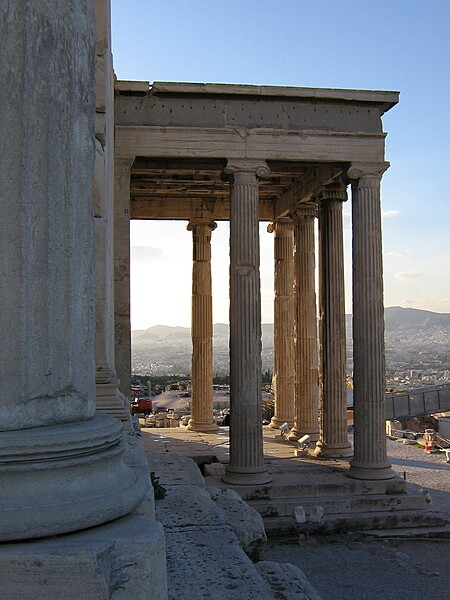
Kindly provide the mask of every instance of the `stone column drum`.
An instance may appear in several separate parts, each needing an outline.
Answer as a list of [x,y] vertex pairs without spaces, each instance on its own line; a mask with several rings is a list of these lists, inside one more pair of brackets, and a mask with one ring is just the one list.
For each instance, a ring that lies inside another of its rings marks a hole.
[[129,400],[118,390],[119,382],[115,369],[114,314],[114,259],[113,255],[114,183],[114,110],[113,106],[114,96],[113,90],[114,76],[112,64],[110,26],[110,13],[107,0],[94,2],[97,38],[96,45],[96,103],[95,126],[95,151],[93,201],[95,248],[96,329],[95,343],[96,408],[120,419],[128,429],[132,427]]
[[348,175],[352,183],[353,268],[353,299],[354,393],[354,454],[348,476],[359,479],[389,479],[395,476],[387,457],[385,430],[385,360],[381,221],[380,190],[381,176],[388,165],[351,166]]
[[271,479],[264,462],[262,436],[262,413],[261,396],[262,392],[261,357],[261,302],[259,264],[259,209],[258,178],[268,174],[269,170],[266,163],[247,160],[233,161],[229,160],[224,173],[230,177],[230,461],[226,468],[223,479],[226,483],[248,485],[268,483]]
[[[8,210],[0,221],[0,251],[2,258],[2,275],[0,279],[0,469],[0,541],[17,540],[54,535],[97,525],[127,514],[141,502],[145,494],[145,483],[122,462],[121,423],[108,415],[95,414],[94,307],[94,242],[92,208],[92,190],[94,155],[94,75],[95,41],[92,2],[77,0],[72,3],[9,3],[0,23],[3,59],[0,64],[0,113],[2,117],[0,164],[3,203]],[[8,95],[14,89],[14,102]]]
[[135,157],[116,156],[114,167],[114,291],[115,313],[114,317],[115,331],[115,364],[121,392],[129,399],[131,395],[131,329],[130,306],[130,185],[131,167]]
[[319,395],[318,372],[317,323],[315,285],[315,255],[314,222],[317,215],[317,208],[315,204],[299,205],[292,217],[294,222],[294,247],[295,315],[295,417],[294,426],[289,436],[296,439],[308,433],[312,441],[317,441],[319,436]]
[[191,385],[192,389],[191,406],[191,417],[188,424],[187,429],[197,431],[215,431],[219,428],[213,417],[213,329],[212,306],[211,257],[211,233],[217,227],[216,223],[206,219],[191,219],[187,229],[192,231],[193,239],[192,307],[192,323],[191,327],[192,345],[192,362]]
[[280,218],[268,226],[268,232],[274,232],[274,365],[273,385],[275,394],[275,411],[269,427],[278,428],[286,422],[292,428],[294,421],[294,306],[293,234],[293,221],[289,218]]
[[346,186],[337,184],[323,189],[319,196],[319,350],[320,359],[319,374],[321,396],[320,401],[320,437],[315,450],[316,455],[336,458],[352,456],[353,451],[348,440],[347,427],[346,360],[346,334],[345,309],[343,228],[342,211],[343,202],[347,199]]

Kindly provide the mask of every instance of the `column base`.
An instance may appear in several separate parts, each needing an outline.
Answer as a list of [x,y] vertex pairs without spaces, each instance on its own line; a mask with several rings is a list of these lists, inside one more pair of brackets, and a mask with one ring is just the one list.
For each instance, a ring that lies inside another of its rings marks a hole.
[[118,388],[119,380],[115,379],[107,382],[101,382],[97,381],[96,386],[96,410],[103,412],[121,420],[126,429],[132,429],[131,414],[128,400]]
[[102,524],[128,514],[142,502],[146,493],[146,482],[123,462],[122,424],[110,416],[97,413],[91,420],[0,433],[0,535],[0,541],[20,540],[51,536],[75,531]]
[[266,468],[254,471],[235,470],[231,468],[226,467],[224,475],[222,477],[222,482],[233,485],[246,485],[246,486],[266,484],[272,482],[272,477],[269,473]]
[[396,477],[396,473],[392,469],[392,468],[389,464],[383,465],[379,467],[370,467],[358,466],[354,464],[350,463],[350,469],[344,474],[351,478],[363,480],[384,480],[391,479]]
[[46,600],[50,597],[68,600],[79,600],[83,598],[94,598],[98,600],[109,600],[113,597],[158,600],[167,599],[166,557],[164,532],[161,523],[137,516],[130,516],[84,531],[37,541],[15,542],[0,545],[0,585],[3,598],[19,598],[23,600]]
[[291,430],[287,437],[287,439],[293,440],[295,441],[299,439],[305,435],[309,435],[310,437],[310,442],[317,442],[319,439],[320,435],[319,431],[312,431],[312,432],[300,430],[294,427]]
[[317,457],[332,458],[348,458],[353,456],[353,449],[350,443],[338,444],[328,444],[324,443],[319,440],[316,445],[314,453]]
[[211,422],[195,421],[190,419],[185,429],[192,431],[205,432],[214,432],[220,429],[220,428],[214,420]]
[[270,427],[274,429],[279,429],[282,424],[287,423],[290,429],[293,427],[294,421],[292,418],[291,420],[285,419],[280,419],[279,417],[275,416],[271,419],[269,426]]

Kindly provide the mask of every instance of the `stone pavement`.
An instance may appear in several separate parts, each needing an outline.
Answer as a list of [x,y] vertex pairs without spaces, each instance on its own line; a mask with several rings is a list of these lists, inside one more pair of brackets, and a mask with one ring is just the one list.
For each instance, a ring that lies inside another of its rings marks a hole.
[[[167,541],[167,562],[169,598],[186,599],[220,598],[220,600],[243,598],[299,600],[318,598],[318,594],[300,569],[291,564],[290,551],[284,554],[282,562],[261,561],[255,565],[245,555],[224,516],[208,494],[207,489],[225,487],[219,476],[228,460],[229,452],[228,428],[222,428],[216,433],[193,432],[180,427],[142,429],[143,442],[150,468],[160,479],[160,483],[169,490],[166,499],[156,501],[157,519],[164,525]],[[352,515],[354,508],[351,498],[342,499],[349,490],[355,492],[362,483],[346,477],[347,460],[304,458],[294,456],[294,447],[285,441],[276,440],[277,431],[264,426],[264,453],[272,477],[271,494],[279,494],[281,498],[278,504],[271,497],[269,503],[265,497],[245,501],[261,510],[261,504],[286,505],[287,516],[298,538],[301,527],[294,524],[292,508],[298,500],[293,491],[303,490],[302,502],[307,505],[306,493],[312,494],[312,507],[315,503],[314,494],[323,493],[323,484],[333,496],[340,489],[342,495],[338,509]],[[369,485],[368,501],[397,502],[399,497],[407,505],[406,482],[398,478],[389,484],[395,493],[387,493],[387,487],[381,495],[373,494],[374,489]],[[273,524],[272,534],[276,532],[280,519],[270,514],[263,522]],[[413,495],[412,505],[426,506],[426,498],[418,494]],[[436,525],[434,513],[426,511],[431,524]],[[402,510],[407,515],[425,512],[416,508],[412,511]],[[246,496],[241,486],[235,486],[235,490]],[[307,536],[312,531],[312,524],[308,522]],[[282,497],[291,494],[291,504]],[[394,512],[391,505],[386,512],[390,515]],[[386,529],[391,529],[391,523],[387,521]],[[264,496],[264,489],[255,494]],[[427,528],[420,528],[426,535]]]
[[[327,531],[374,529],[419,526],[437,526],[444,525],[442,518],[430,508],[427,495],[417,491],[406,493],[407,485],[403,478],[370,482],[349,478],[345,474],[349,467],[348,461],[341,459],[319,458],[310,453],[307,457],[295,456],[296,448],[278,435],[277,430],[264,426],[263,433],[265,460],[273,482],[260,486],[231,486],[223,483],[221,477],[229,457],[228,428],[223,427],[216,433],[193,432],[182,428],[143,429],[144,447],[149,454],[162,453],[177,454],[190,457],[197,463],[205,477],[205,485],[209,487],[232,488],[248,503],[262,515],[267,533]],[[300,505],[305,515],[303,524],[295,521],[294,512]]]

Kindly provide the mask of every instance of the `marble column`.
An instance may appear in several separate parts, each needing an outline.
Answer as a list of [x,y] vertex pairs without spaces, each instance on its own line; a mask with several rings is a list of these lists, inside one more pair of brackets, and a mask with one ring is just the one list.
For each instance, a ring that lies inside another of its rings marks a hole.
[[211,220],[199,218],[190,220],[188,230],[192,231],[193,239],[192,305],[191,335],[192,339],[191,406],[191,417],[188,424],[187,429],[197,431],[209,432],[218,430],[219,428],[213,417],[213,329],[212,306],[211,257],[211,233],[218,226]]
[[317,322],[317,315],[315,285],[315,249],[314,224],[317,213],[317,205],[313,204],[298,205],[292,217],[294,224],[294,278],[295,308],[295,413],[294,426],[289,436],[296,439],[308,433],[312,442],[319,439],[319,402]]
[[128,400],[118,388],[119,382],[115,371],[114,322],[114,266],[113,262],[114,158],[114,75],[112,65],[110,30],[110,14],[108,2],[95,2],[96,39],[96,102],[95,125],[95,151],[93,201],[95,248],[96,325],[95,350],[96,372],[96,409],[120,419],[127,428],[131,427],[130,405]]
[[[121,422],[109,416],[95,413],[95,382],[94,241],[92,207],[94,144],[95,21],[91,1],[76,0],[69,11],[66,3],[10,3],[0,22],[2,46],[0,108],[2,123],[0,174],[4,202],[8,209],[0,223],[0,252],[2,259],[2,276],[0,280],[0,448],[0,541],[6,541],[51,536],[95,526],[129,513],[144,499],[145,483],[122,462]],[[14,102],[8,95],[14,89]]]
[[130,307],[130,187],[131,167],[134,161],[134,157],[116,156],[114,164],[114,293],[115,311],[114,315],[115,333],[115,363],[117,376],[120,381],[119,389],[129,401],[131,394],[131,330]]
[[224,175],[229,176],[230,186],[230,461],[226,468],[223,479],[226,483],[248,485],[268,483],[271,479],[264,462],[262,434],[262,419],[261,328],[261,299],[259,265],[260,261],[259,238],[259,201],[258,178],[268,174],[269,170],[265,162],[242,159],[238,161],[228,161]]
[[274,233],[274,363],[273,385],[275,394],[275,411],[269,427],[277,428],[286,422],[292,428],[294,421],[294,306],[293,223],[290,218],[280,218],[268,226],[268,231]]
[[347,171],[352,184],[353,271],[353,342],[354,364],[353,380],[354,388],[354,454],[348,476],[359,479],[389,479],[395,476],[387,457],[385,430],[385,364],[383,286],[380,187],[381,177],[388,164],[380,165],[354,165]]
[[325,187],[319,195],[319,338],[320,424],[320,436],[314,453],[319,456],[339,458],[352,456],[353,451],[348,440],[347,427],[346,358],[345,288],[344,283],[344,260],[342,207],[347,198],[346,186],[341,183]]

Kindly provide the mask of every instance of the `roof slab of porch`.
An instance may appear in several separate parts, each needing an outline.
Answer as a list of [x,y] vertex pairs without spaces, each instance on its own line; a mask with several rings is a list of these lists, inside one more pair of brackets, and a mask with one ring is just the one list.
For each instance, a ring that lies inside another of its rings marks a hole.
[[115,88],[115,156],[133,159],[130,193],[132,219],[188,219],[199,216],[220,220],[229,220],[229,185],[220,177],[228,159],[266,160],[270,168],[270,175],[260,181],[260,219],[269,221],[288,213],[300,202],[309,202],[321,188],[339,179],[352,163],[384,164],[385,134],[382,129],[381,116],[399,101],[397,92],[219,84],[176,83],[118,82]]

